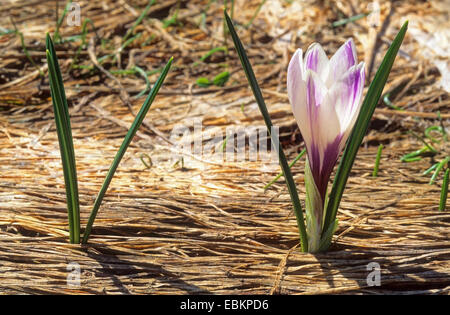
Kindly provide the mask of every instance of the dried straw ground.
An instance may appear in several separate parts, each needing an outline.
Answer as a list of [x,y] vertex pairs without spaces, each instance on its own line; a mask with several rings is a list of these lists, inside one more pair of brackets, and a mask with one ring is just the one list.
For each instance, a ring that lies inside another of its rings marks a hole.
[[[305,49],[312,41],[320,41],[330,54],[348,37],[354,36],[359,56],[376,67],[404,18],[409,18],[411,26],[385,91],[391,91],[390,100],[404,111],[396,111],[380,103],[367,136],[356,160],[338,215],[340,224],[329,253],[315,255],[299,253],[295,218],[282,180],[265,192],[262,187],[278,173],[279,167],[270,163],[229,161],[222,163],[203,157],[184,156],[184,167],[172,160],[174,149],[170,134],[177,124],[191,124],[193,119],[202,119],[204,129],[193,136],[208,141],[205,130],[223,131],[230,126],[259,126],[263,123],[229,39],[229,55],[220,52],[193,66],[210,49],[223,45],[222,2],[207,5],[209,1],[159,1],[136,31],[144,34],[119,55],[120,63],[110,61],[102,65],[106,71],[131,68],[134,64],[148,71],[161,67],[172,54],[175,59],[174,66],[139,132],[121,163],[101,208],[89,244],[85,246],[68,244],[64,185],[46,72],[44,34],[55,30],[55,1],[29,1],[27,6],[11,0],[0,5],[1,16],[13,18],[35,63],[46,74],[43,80],[24,54],[18,36],[3,35],[0,41],[0,293],[135,294],[230,294],[401,293],[449,294],[450,290],[450,214],[438,211],[442,174],[434,185],[428,185],[429,178],[420,174],[432,164],[431,156],[415,163],[400,163],[401,155],[421,148],[422,144],[406,131],[421,133],[426,127],[438,124],[436,111],[440,111],[447,127],[450,116],[448,94],[439,87],[440,74],[433,61],[413,35],[413,29],[429,35],[448,28],[448,2],[423,3],[418,1],[382,3],[381,26],[370,28],[365,19],[337,28],[331,28],[332,21],[366,11],[368,2],[341,1],[299,2],[267,1],[251,26],[238,28],[263,89],[274,123],[279,126],[284,148],[291,160],[304,146],[286,98],[285,81],[287,62],[297,46]],[[140,75],[117,75],[114,80],[101,70],[70,70],[70,65],[80,44],[80,40],[56,46],[69,99],[79,179],[83,226],[111,161],[143,98],[132,98],[146,87]],[[81,51],[78,64],[92,66],[96,58],[120,46],[120,40],[146,5],[146,1],[119,1],[80,1],[82,18],[91,18],[104,45],[91,30],[88,35],[89,48]],[[211,78],[225,69],[231,72],[231,78],[224,87],[199,88],[194,83],[201,75]],[[236,1],[235,20],[242,25],[250,20],[260,1]],[[67,287],[67,264],[77,262],[81,268],[81,287]],[[381,287],[369,287],[366,281],[370,261],[381,265]],[[300,195],[304,200],[303,159],[293,167]],[[378,143],[385,144],[378,178],[371,178]],[[62,24],[61,33],[64,38],[81,33],[81,28]],[[178,24],[163,28],[163,20],[175,13],[179,5]],[[143,153],[153,158],[153,166],[147,169],[139,159]],[[449,154],[449,148],[442,144],[436,162]],[[0,27],[13,29],[10,19],[1,18]],[[206,9],[204,24],[197,25]],[[65,2],[59,1],[59,12]]]

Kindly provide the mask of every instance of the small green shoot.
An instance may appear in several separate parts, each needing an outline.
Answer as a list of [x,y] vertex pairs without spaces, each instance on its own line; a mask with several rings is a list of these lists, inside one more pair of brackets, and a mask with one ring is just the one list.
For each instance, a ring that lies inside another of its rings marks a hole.
[[245,28],[249,28],[253,23],[255,19],[259,13],[266,1],[267,0],[263,0],[258,6],[251,18],[247,24],[245,24]]
[[181,25],[181,24],[178,20],[179,6],[180,8],[180,2],[177,2],[177,6],[175,11],[173,15],[169,18],[163,21],[163,28],[168,28],[169,26],[176,25]]
[[372,175],[372,177],[377,177],[379,168],[380,161],[383,148],[383,146],[381,143],[378,148],[376,157],[374,169]]
[[437,152],[437,151],[431,144],[427,143],[425,139],[419,135],[412,131],[409,131],[410,135],[411,134],[423,143],[428,150],[434,154],[438,153]]
[[174,163],[172,167],[175,168],[179,167],[180,165],[180,169],[183,171],[187,169],[185,167],[184,164],[184,157],[180,157],[180,159],[179,159]]
[[146,83],[146,88],[135,96],[133,97],[136,99],[140,97],[145,94],[149,89],[150,91],[151,85],[150,80],[149,80],[145,71],[141,68],[137,66],[136,65],[133,69],[139,74],[143,77]]
[[347,18],[336,21],[332,23],[332,27],[336,27],[344,25],[350,23],[352,23],[361,19],[368,16],[371,12],[367,12],[369,13],[364,13],[360,14]]
[[430,167],[430,168],[423,172],[423,175],[427,175],[431,173],[432,171],[436,169],[436,168],[439,164],[439,162],[436,163]]
[[201,77],[196,80],[196,84],[201,87],[210,87],[208,86],[212,85],[212,83],[208,78],[204,77]]
[[229,80],[230,76],[230,73],[227,71],[225,71],[217,75],[213,78],[213,84],[220,87],[225,85],[225,83]]
[[425,146],[420,149],[410,153],[404,155],[399,159],[403,162],[412,162],[421,160],[422,158],[421,156],[428,152],[429,152],[428,148]]
[[134,41],[138,39],[142,36],[142,32],[141,32],[137,34],[123,42],[123,43],[119,49],[118,50],[119,54],[121,52]]
[[226,148],[228,142],[229,136],[228,134],[225,139],[223,141],[218,150],[220,152],[224,152]]
[[75,68],[77,64],[79,55],[81,53],[82,49],[84,49],[86,45],[87,27],[88,23],[89,23],[94,31],[95,33],[96,31],[95,27],[91,19],[87,18],[83,21],[81,36],[81,44],[78,48],[73,59],[71,66],[71,68]]
[[449,179],[449,174],[450,170],[448,167],[445,172],[445,173],[441,190],[440,201],[439,207],[439,211],[445,211],[446,204],[447,200],[448,193]]
[[53,38],[53,40],[55,43],[59,43],[61,40],[60,32],[59,31],[65,17],[72,2],[72,0],[68,0],[64,8],[62,15],[57,19],[55,31]]
[[212,56],[214,54],[221,51],[225,53],[228,53],[228,48],[225,46],[218,46],[220,47],[216,47],[210,50],[201,57],[199,61],[194,63],[193,66],[193,67],[197,66],[202,62],[203,62],[208,58]]
[[[153,165],[152,159],[151,158],[148,154],[144,153],[142,153],[140,157],[141,162],[143,163],[146,169],[150,169]],[[144,160],[147,159],[148,163]]]
[[34,67],[38,70],[41,77],[44,77],[44,73],[42,71],[37,65],[32,58],[25,44],[24,36],[22,32],[19,31],[13,19],[10,16],[11,23],[13,24],[14,30],[15,31],[7,32],[8,33],[13,33],[18,36],[19,36],[22,48],[22,49],[28,60],[29,60],[33,67]]
[[402,111],[404,110],[402,108],[395,105],[390,101],[389,96],[390,98],[390,93],[386,93],[383,97],[383,102],[388,106],[395,110]]
[[440,143],[440,141],[430,135],[430,132],[434,131],[438,131],[442,136],[445,142],[445,134],[446,136],[445,129],[441,126],[431,126],[427,128],[426,127],[425,133],[424,131],[425,136],[429,139],[434,143]]
[[[438,154],[438,150],[425,140],[428,139],[432,143],[440,144],[442,142],[446,142],[446,132],[441,119],[439,111],[437,114],[440,121],[440,125],[438,127],[437,125],[431,126],[425,129],[423,137],[411,131],[408,132],[411,134],[423,143],[424,145],[422,148],[413,152],[404,155],[399,159],[403,162],[414,162],[422,160],[423,157],[428,156],[434,156]],[[434,171],[434,172],[429,182],[430,185],[434,184],[440,172],[444,167],[445,165],[449,163],[450,157],[446,157],[440,162],[435,163],[429,168],[423,172],[423,175],[428,175]],[[432,132],[436,132],[441,134],[442,140],[437,139],[431,135]]]
[[430,180],[429,185],[432,185],[436,180],[439,173],[443,168],[445,165],[449,163],[450,159],[450,157],[446,157],[446,158],[442,160],[442,161],[438,163],[435,169],[435,171],[432,176]]
[[212,85],[214,85],[220,87],[224,86],[227,81],[228,81],[230,77],[230,73],[227,71],[225,71],[217,75],[211,80],[205,77],[201,77],[196,80],[196,84],[201,87],[208,87]]
[[[285,174],[282,172],[281,171],[278,175],[267,184],[264,186],[264,190],[266,190],[271,186],[280,178]],[[289,165],[290,169],[306,152],[306,148],[301,151]]]
[[136,27],[140,24],[148,13],[152,5],[154,4],[155,0],[150,0],[146,7],[145,8],[140,15],[133,24],[131,28],[130,28],[122,39],[122,43],[125,43],[134,31]]

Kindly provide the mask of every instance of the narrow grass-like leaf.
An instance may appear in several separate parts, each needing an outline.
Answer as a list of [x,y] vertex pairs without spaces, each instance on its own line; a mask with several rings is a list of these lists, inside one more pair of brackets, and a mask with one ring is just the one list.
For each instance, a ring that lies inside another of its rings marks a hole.
[[[272,185],[280,178],[285,174],[282,172],[281,171],[278,175],[267,184],[264,186],[264,190],[266,190]],[[306,152],[306,148],[299,153],[289,165],[289,167],[292,167]]]
[[150,81],[147,76],[146,72],[141,68],[137,66],[134,67],[134,68],[138,74],[140,74],[144,79],[146,83],[146,88],[134,97],[136,99],[142,96],[143,95],[150,89],[151,85]]
[[134,22],[132,26],[127,32],[124,37],[123,36],[122,42],[126,42],[128,38],[133,32],[135,29],[142,21],[148,13],[152,5],[154,4],[155,0],[151,0],[147,5],[135,22]]
[[202,62],[203,62],[208,58],[217,52],[221,51],[227,54],[228,50],[226,46],[220,46],[212,49],[207,52],[201,57],[199,61],[194,63],[193,66],[197,66],[198,65]]
[[383,97],[383,102],[390,107],[395,110],[403,111],[403,109],[402,108],[395,105],[390,101],[389,96],[390,98],[390,93],[386,93]]
[[[143,164],[144,164],[145,168],[150,169],[153,165],[152,159],[151,158],[148,154],[144,153],[142,155],[141,153],[140,159]],[[148,158],[147,159],[149,163],[146,162],[144,158]]]
[[30,62],[38,71],[41,77],[44,77],[44,73],[42,71],[37,65],[34,61],[29,53],[29,52],[25,43],[25,41],[23,33],[19,31],[12,17],[10,17],[10,20],[15,30],[13,33],[14,33],[18,36],[19,36],[21,44],[23,51],[27,58]]
[[370,13],[364,13],[360,14],[347,18],[336,21],[332,23],[332,27],[336,27],[347,24],[348,23],[354,22],[367,16],[372,12],[368,12]]
[[450,161],[450,157],[447,157],[439,163],[436,168],[435,171],[432,176],[430,180],[429,185],[432,185],[435,181],[436,180],[439,173],[445,165],[449,163]]
[[428,152],[428,148],[425,146],[420,149],[404,155],[399,159],[403,162],[410,162],[415,159],[417,158],[421,159],[420,156],[421,156],[425,153]]
[[250,63],[248,59],[244,48],[234,28],[233,24],[226,11],[224,11],[225,19],[239,57],[247,78],[264,120],[268,131],[271,136],[273,147],[277,149],[280,165],[282,169],[291,198],[298,225],[302,250],[304,252],[308,252],[308,244],[304,219],[302,209],[293,177],[280,143],[278,137],[272,133],[272,122],[260,89]]
[[46,53],[48,65],[49,80],[52,100],[55,116],[56,127],[57,131],[61,155],[65,184],[67,201],[70,239],[70,243],[79,243],[80,235],[79,195],[78,194],[78,189],[75,158],[70,120],[67,101],[64,88],[61,74],[55,50],[50,35],[46,35]]
[[178,16],[180,7],[180,3],[178,0],[174,14],[169,18],[165,19],[163,22],[163,28],[165,29],[173,25],[181,25],[181,24],[178,20]]
[[219,86],[219,87],[224,86],[227,81],[228,81],[230,77],[230,73],[227,71],[225,71],[215,76],[212,81],[214,85]]
[[447,199],[448,193],[449,179],[449,175],[450,169],[448,168],[447,168],[445,173],[441,190],[440,202],[439,207],[439,211],[444,211],[446,206]]
[[427,128],[426,128],[424,132],[425,137],[432,141],[434,143],[439,143],[440,141],[430,135],[430,132],[434,131],[438,131],[444,138],[444,131],[442,127],[440,126],[431,126]]
[[56,42],[60,42],[61,39],[60,36],[59,30],[62,24],[70,6],[72,2],[72,0],[68,0],[64,8],[62,15],[58,18],[54,35],[54,41]]
[[267,0],[263,0],[258,6],[251,18],[249,22],[245,25],[246,28],[250,27],[259,13],[261,9]]
[[438,117],[442,131],[443,138],[444,142],[447,142],[447,132],[442,120],[442,118],[440,112],[441,111],[437,111],[437,113],[436,113]]
[[208,87],[213,83],[207,78],[205,77],[201,77],[196,80],[196,84],[201,87]]
[[79,55],[80,54],[82,49],[84,48],[86,44],[87,28],[87,24],[89,23],[96,34],[97,37],[99,37],[97,33],[94,25],[91,19],[87,18],[83,21],[82,29],[80,37],[81,37],[81,43],[76,52],[73,58],[72,65],[71,63],[71,68],[74,68],[77,63]]
[[96,199],[83,235],[82,243],[87,243],[95,219],[102,201],[120,162],[133,138],[145,117],[160,88],[161,87],[173,61],[173,56],[167,63],[146,99],[125,137],[112,163],[104,181],[104,182]]
[[424,144],[428,149],[431,152],[435,154],[437,153],[437,150],[431,145],[427,143],[425,139],[421,136],[412,131],[409,131],[410,135],[411,134]]
[[335,177],[329,199],[324,222],[323,233],[335,222],[337,212],[347,180],[358,150],[361,144],[381,95],[393,64],[406,32],[408,24],[406,21],[389,48],[371,84],[364,100],[357,120],[347,144],[338,168]]
[[439,162],[438,162],[434,164],[430,167],[430,168],[423,172],[423,175],[427,175],[432,172],[432,171],[436,169],[436,168],[439,164]]

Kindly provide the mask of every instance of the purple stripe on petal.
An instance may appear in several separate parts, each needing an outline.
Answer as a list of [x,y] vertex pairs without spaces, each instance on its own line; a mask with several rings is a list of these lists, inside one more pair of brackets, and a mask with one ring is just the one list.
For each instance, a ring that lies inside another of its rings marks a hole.
[[[298,74],[293,75],[298,69],[298,62],[302,63],[301,59],[291,61],[288,70],[288,91],[291,103],[296,103],[291,96],[296,94],[303,96],[302,111],[294,112],[306,145],[310,170],[322,200],[325,200],[326,193],[329,179],[348,135],[348,127],[354,124],[354,118],[358,111],[363,90],[365,75],[363,62],[356,67],[356,53],[353,40],[349,39],[336,53],[330,62],[319,43],[309,47],[305,55],[302,71]],[[301,81],[305,85],[299,85],[303,90],[299,93],[294,93],[298,89],[296,81]]]
[[307,115],[309,120],[309,124],[311,137],[311,143],[305,143],[305,145],[310,148],[307,149],[309,158],[311,165],[311,171],[320,168],[320,158],[317,146],[314,142],[315,135],[316,133],[315,126],[317,126],[318,122],[316,103],[316,99],[315,94],[316,87],[313,80],[311,71],[308,71],[306,77],[307,84],[306,95],[306,103]]
[[317,186],[319,176],[320,174],[320,155],[318,147],[315,143],[312,143],[309,149],[307,150],[309,162],[310,162],[310,168],[313,175]]
[[306,64],[306,69],[310,69],[316,72],[317,72],[318,58],[318,51],[315,49],[314,49],[310,51],[311,52],[307,55]]
[[359,71],[354,71],[356,72],[352,72],[348,78],[349,82],[349,85],[351,85],[351,87],[349,90],[349,91],[351,94],[349,98],[349,99],[351,106],[352,110],[353,109],[355,102],[356,97],[358,93],[360,81],[360,76]]
[[305,55],[304,65],[305,71],[309,69],[310,70],[316,73],[324,80],[325,80],[328,74],[329,68],[328,70],[329,61],[327,56],[320,44],[314,43],[308,49]]
[[330,178],[331,174],[339,156],[341,148],[342,135],[338,135],[333,142],[329,143],[325,149],[324,154],[324,159],[321,166],[318,171],[315,168],[312,172],[315,179],[316,185],[318,188],[323,201],[325,199],[328,182]]
[[316,107],[321,105],[317,103],[321,101],[318,98],[320,91],[317,90],[316,84],[313,77],[313,73],[310,71],[308,71],[306,77],[306,81],[307,91],[306,95],[307,107],[307,112],[310,124],[312,134],[314,132],[313,127],[317,125],[318,117],[318,111]]
[[[321,198],[325,197],[322,193],[326,193],[326,185],[330,175],[324,175],[324,161],[321,161],[334,149],[328,149],[328,153],[324,154],[321,142],[325,131],[326,126],[323,126],[319,117],[321,106],[326,106],[329,104],[323,104],[325,96],[327,92],[326,88],[317,74],[308,69],[306,77],[306,91],[307,115],[309,120],[310,132],[311,136],[310,143],[305,143],[307,147],[308,156],[310,163],[310,168],[317,186],[321,194]],[[330,144],[332,148],[336,147],[337,155],[339,155],[339,141],[337,140]],[[325,173],[329,167],[327,163]],[[331,171],[334,165],[334,163],[331,167]]]
[[356,51],[354,43],[352,39],[350,39],[345,42],[331,58],[330,63],[330,72],[332,75],[328,77],[327,83],[329,87],[337,80],[345,74],[350,68],[356,64],[357,60]]
[[350,67],[356,64],[356,57],[354,54],[353,46],[353,42],[352,40],[348,40],[345,44],[345,53],[347,56],[348,67]]
[[318,107],[321,105],[327,92],[327,90],[317,73],[311,71],[307,71],[306,77],[307,97],[307,102],[309,106],[314,107],[312,106]]
[[343,78],[343,80],[347,86],[347,98],[348,106],[350,106],[350,111],[348,112],[353,112],[355,106],[359,105],[362,94],[362,90],[364,85],[365,73],[363,64],[361,64],[356,67],[350,70],[348,74]]

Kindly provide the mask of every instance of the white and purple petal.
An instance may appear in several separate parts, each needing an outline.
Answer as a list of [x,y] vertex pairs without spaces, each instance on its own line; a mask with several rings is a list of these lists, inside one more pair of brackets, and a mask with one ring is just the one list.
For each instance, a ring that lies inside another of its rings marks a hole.
[[294,54],[291,59],[288,67],[287,74],[287,89],[288,95],[290,102],[293,107],[297,104],[301,103],[303,98],[305,98],[304,92],[299,85],[304,85],[303,78],[303,61],[302,50],[298,49]]
[[[339,120],[335,110],[334,103],[335,100],[328,95],[328,90],[318,75],[312,71],[308,71],[306,78],[306,114],[308,118],[307,126],[309,126],[310,139],[304,138],[307,149],[311,169],[322,198],[325,198],[327,183],[330,175],[339,153],[339,146],[341,139],[340,129],[341,129]],[[303,133],[302,128],[299,123],[300,129]]]
[[306,83],[303,76],[303,69],[302,50],[298,49],[293,56],[289,64],[287,75],[287,87],[288,95],[292,108],[294,116],[299,125],[302,136],[306,141],[310,142],[311,137],[310,130],[311,129],[309,123],[306,104]]
[[320,78],[325,82],[328,76],[329,70],[329,60],[325,52],[320,44],[314,42],[307,50],[305,54],[304,65],[304,75],[307,70],[311,70],[319,75]]
[[353,39],[349,39],[344,43],[330,59],[329,72],[329,76],[327,80],[327,85],[329,86],[337,80],[353,66],[357,64],[357,58],[355,45]]
[[365,79],[365,74],[364,63],[362,62],[359,64],[351,67],[333,86],[329,94],[335,97],[335,102],[336,112],[339,118],[341,125],[341,134],[348,135],[353,127],[360,110]]

